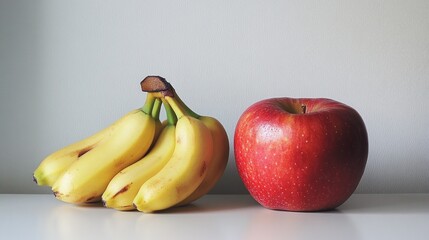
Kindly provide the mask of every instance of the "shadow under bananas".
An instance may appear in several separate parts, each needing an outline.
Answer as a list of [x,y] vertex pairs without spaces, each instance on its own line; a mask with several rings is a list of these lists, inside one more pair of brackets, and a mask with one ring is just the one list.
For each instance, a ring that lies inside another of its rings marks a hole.
[[[169,239],[171,233],[174,232],[176,237],[185,239],[189,239],[188,233],[193,233],[203,238],[207,234],[215,234],[221,237],[227,237],[233,226],[224,226],[225,217],[230,218],[238,218],[232,221],[240,225],[245,223],[239,223],[239,216],[249,208],[262,208],[248,195],[210,195],[205,196],[191,204],[185,206],[172,208],[154,213],[144,213],[136,211],[119,211],[112,209],[105,208],[100,202],[95,203],[78,205],[59,203],[48,211],[43,224],[47,224],[43,228],[41,235],[45,240],[56,239],[92,239],[95,233],[98,238],[110,239],[115,238],[127,239],[127,236],[139,236],[143,238],[151,239],[155,236],[160,237],[159,239]],[[196,222],[201,222],[210,223],[211,227],[207,229],[196,227]]]
[[[248,195],[207,195],[187,206],[176,207],[154,213],[140,214],[136,223],[134,231],[136,235],[144,239],[171,239],[172,235],[176,239],[206,239],[208,235],[211,237],[216,236],[217,239],[237,239],[236,236],[232,236],[236,228],[243,229],[246,225],[246,221],[243,221],[243,216],[246,216],[249,208],[255,209],[262,208]],[[235,224],[226,224],[227,222]]]
[[260,205],[252,198],[248,195],[216,195],[206,195],[192,203],[182,206],[173,207],[165,210],[159,211],[153,214],[185,214],[189,213],[194,214],[215,212],[222,211],[238,210],[251,207],[259,207]]

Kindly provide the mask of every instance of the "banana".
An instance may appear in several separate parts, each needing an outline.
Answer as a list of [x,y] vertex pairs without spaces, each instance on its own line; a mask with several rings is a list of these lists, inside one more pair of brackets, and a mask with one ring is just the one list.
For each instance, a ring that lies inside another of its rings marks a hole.
[[213,142],[213,154],[211,162],[208,168],[208,172],[202,183],[200,185],[193,193],[181,202],[176,205],[178,206],[182,206],[190,203],[198,199],[208,193],[216,184],[223,174],[227,165],[228,160],[229,156],[229,143],[227,134],[224,128],[220,122],[216,119],[212,117],[208,116],[201,116],[190,109],[181,99],[174,91],[174,95],[178,103],[187,114],[192,116],[202,121],[205,126],[210,130],[212,136]]
[[149,149],[153,141],[155,134],[155,120],[151,115],[155,99],[152,95],[148,93],[146,102],[143,108],[135,110],[128,114],[119,121],[105,138],[100,143],[80,157],[78,161],[74,161],[53,185],[52,190],[56,198],[63,201],[71,203],[82,203],[99,201],[110,180],[121,170],[135,162],[143,156]]
[[137,193],[144,182],[145,182],[161,170],[170,158],[174,150],[175,142],[175,125],[169,125],[164,128],[152,150],[140,160],[120,171],[110,182],[102,196],[102,199],[104,206],[120,210],[134,210],[133,201]]
[[77,160],[86,153],[96,146],[104,139],[106,135],[109,135],[112,130],[119,120],[117,122],[93,135],[75,143],[69,145],[47,156],[39,165],[34,172],[33,177],[34,181],[39,185],[43,186],[44,185],[51,187],[56,180],[62,175],[71,164]]
[[[123,119],[128,117],[128,115],[132,114],[136,111],[131,111],[120,119],[114,122],[114,123],[100,131],[84,139],[69,145],[47,156],[39,165],[34,172],[33,179],[38,185],[42,186],[46,185],[51,187],[54,183],[67,169],[70,165],[99,144],[110,134],[117,124],[122,123]],[[160,100],[156,99],[153,107],[152,116],[155,120],[156,129],[155,134],[156,139],[164,126],[159,120]]]
[[158,173],[148,180],[142,185],[134,199],[133,203],[139,211],[146,212],[152,212],[169,208],[180,202],[190,195],[201,183],[205,177],[213,154],[213,142],[210,131],[201,121],[193,117],[185,115],[183,111],[172,96],[164,96],[165,101],[171,105],[178,118],[175,135],[175,148],[171,158],[163,168]]
[[208,193],[216,184],[223,174],[227,165],[228,160],[229,156],[229,143],[226,131],[220,122],[214,118],[207,116],[202,116],[198,118],[210,131],[213,141],[213,152],[212,159],[208,167],[207,174],[202,182],[194,192],[184,200],[177,204],[177,206],[182,206],[190,203],[198,199]]
[[170,109],[168,105],[164,104],[167,112],[168,122],[166,127],[162,131],[158,139],[150,152],[141,159],[135,163],[120,171],[110,182],[102,196],[102,199],[104,206],[120,210],[131,210],[135,209],[133,201],[139,190],[142,185],[162,169],[170,159],[173,153],[175,146],[175,133],[176,129],[175,124],[177,120],[175,115]]

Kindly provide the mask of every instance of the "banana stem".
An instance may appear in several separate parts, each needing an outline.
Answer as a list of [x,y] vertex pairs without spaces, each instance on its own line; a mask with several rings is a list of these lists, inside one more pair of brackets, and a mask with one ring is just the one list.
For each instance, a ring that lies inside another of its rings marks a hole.
[[154,102],[154,103],[151,115],[155,120],[159,120],[160,113],[162,102],[159,98],[156,98]]
[[185,104],[174,90],[174,97],[177,101],[177,102],[182,108],[186,114],[198,119],[201,117],[200,115],[196,113]]
[[170,105],[177,117],[179,119],[184,116],[186,115],[186,111],[182,108],[184,107],[178,103],[176,98],[168,96],[165,96],[164,98],[169,105]]
[[174,110],[178,118],[184,115],[188,115],[198,119],[202,117],[190,109],[181,99],[174,90],[173,86],[169,83],[163,78],[159,76],[148,76],[140,82],[142,91],[147,92],[153,96],[153,97],[162,99],[163,103],[168,102]]
[[167,117],[167,121],[169,125],[175,125],[177,122],[177,117],[175,113],[169,103],[163,98],[162,97],[162,102],[163,102]]
[[142,111],[147,114],[151,114],[152,112],[153,106],[156,98],[152,95],[154,94],[148,93],[146,99],[144,106],[141,108],[141,112]]

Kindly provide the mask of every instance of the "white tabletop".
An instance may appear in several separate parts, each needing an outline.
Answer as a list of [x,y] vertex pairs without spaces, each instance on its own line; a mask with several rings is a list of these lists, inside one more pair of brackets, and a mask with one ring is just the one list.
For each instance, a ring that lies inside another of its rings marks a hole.
[[256,239],[260,240],[283,239],[340,239],[344,240],[363,239],[407,239],[412,240],[429,239],[429,194],[355,194],[344,204],[334,211],[314,213],[303,213],[268,210],[260,206],[249,195],[207,195],[190,206],[173,209],[162,213],[144,214],[136,211],[122,212],[105,208],[98,204],[87,206],[76,206],[58,201],[52,195],[0,194],[0,239],[68,239],[72,240],[93,239],[163,239],[167,240],[174,239]]

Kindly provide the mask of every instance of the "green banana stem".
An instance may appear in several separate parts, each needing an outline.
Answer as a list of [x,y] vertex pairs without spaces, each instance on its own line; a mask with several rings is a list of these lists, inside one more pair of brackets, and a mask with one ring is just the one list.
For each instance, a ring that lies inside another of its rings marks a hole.
[[186,114],[198,119],[202,116],[196,113],[185,104],[174,90],[174,97],[177,101],[177,102],[181,107]]
[[162,102],[159,98],[156,98],[155,100],[151,114],[152,118],[156,119],[154,120],[159,120],[160,113]]
[[184,116],[187,116],[187,113],[181,104],[179,104],[176,98],[168,96],[165,96],[164,98],[167,103],[169,104],[176,115],[178,119],[179,119]]
[[[141,81],[140,85],[143,92],[147,92],[153,94],[154,97],[163,99],[170,98],[175,98],[174,104],[170,103],[174,109],[174,110],[179,118],[181,117],[178,115],[187,115],[198,119],[202,117],[190,109],[181,99],[177,94],[173,86],[163,78],[159,76],[148,76]],[[180,113],[176,112],[176,109],[178,112],[180,107]],[[178,106],[176,108],[172,105]],[[163,102],[167,102],[164,99]]]
[[168,125],[175,125],[177,122],[177,117],[175,113],[169,103],[163,98],[162,97],[162,101],[164,105],[164,107],[166,111]]
[[155,101],[156,98],[154,97],[152,93],[148,93],[146,99],[145,103],[141,109],[141,111],[142,111],[147,114],[152,114],[152,111]]

